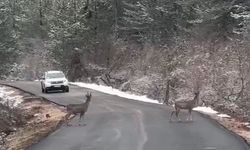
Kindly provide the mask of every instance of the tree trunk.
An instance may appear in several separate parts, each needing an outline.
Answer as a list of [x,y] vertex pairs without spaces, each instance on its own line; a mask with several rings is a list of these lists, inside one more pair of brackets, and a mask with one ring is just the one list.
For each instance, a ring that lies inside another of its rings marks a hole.
[[12,17],[11,15],[12,19],[12,26],[15,31],[16,26],[15,17],[16,4],[16,0],[11,1],[11,0],[9,2],[11,8],[12,14],[11,13]]
[[114,35],[115,33],[115,39],[119,38],[118,37],[118,32],[117,34],[118,30],[118,16],[117,18],[118,11],[117,10],[118,4],[117,0],[114,0],[114,4],[115,6],[114,10],[115,22],[115,26],[114,33],[115,31]]
[[167,84],[166,91],[165,92],[165,96],[164,103],[168,105],[169,103],[169,96],[170,86],[170,82],[168,79]]
[[42,20],[43,16],[42,9],[42,0],[39,0],[39,20],[41,27],[43,25],[43,21]]

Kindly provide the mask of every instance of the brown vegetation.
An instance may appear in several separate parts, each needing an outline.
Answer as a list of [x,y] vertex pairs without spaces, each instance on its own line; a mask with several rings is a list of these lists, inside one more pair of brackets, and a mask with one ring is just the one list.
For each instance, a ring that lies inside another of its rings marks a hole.
[[[56,129],[60,124],[66,114],[64,108],[58,106],[47,101],[41,99],[33,98],[34,99],[29,98],[25,101],[25,96],[32,97],[27,94],[12,88],[6,87],[8,91],[9,90],[14,91],[13,96],[19,95],[23,95],[23,102],[19,104],[16,108],[6,107],[10,111],[6,111],[12,118],[5,115],[0,119],[1,125],[1,132],[5,132],[4,143],[4,149],[9,150],[23,150],[32,144],[37,142],[48,135]],[[0,113],[2,115],[4,113]],[[9,121],[7,122],[3,120]]]

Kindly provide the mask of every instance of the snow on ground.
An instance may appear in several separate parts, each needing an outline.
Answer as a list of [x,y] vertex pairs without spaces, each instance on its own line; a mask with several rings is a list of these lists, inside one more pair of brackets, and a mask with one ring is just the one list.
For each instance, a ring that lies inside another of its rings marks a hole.
[[217,116],[224,118],[230,118],[232,117],[226,114],[218,114]]
[[199,106],[193,109],[193,110],[201,112],[207,114],[217,114],[218,112],[209,107]]
[[145,96],[139,96],[134,94],[123,92],[117,89],[115,89],[111,87],[101,85],[93,84],[78,82],[71,82],[70,84],[91,89],[102,92],[108,94],[114,95],[125,98],[130,99],[141,101],[145,102],[158,104],[162,104],[163,103],[159,103],[158,100],[155,100],[151,99],[144,95]]
[[222,118],[230,118],[232,117],[226,114],[221,114],[214,110],[210,107],[200,106],[197,107],[196,106],[193,110],[206,114],[211,115],[215,115]]
[[[82,87],[91,89],[105,93],[109,94],[114,95],[125,98],[130,99],[146,102],[150,103],[161,104],[163,104],[158,101],[159,100],[155,100],[151,99],[144,95],[145,96],[140,96],[133,94],[125,92],[123,92],[117,89],[115,89],[111,87],[101,85],[85,83],[81,82],[72,82],[69,84],[76,85]],[[193,109],[193,110],[206,114],[213,115],[217,115],[218,117],[225,118],[230,118],[230,116],[226,114],[220,114],[216,111],[214,110],[210,107],[199,106]]]
[[8,104],[11,107],[17,107],[19,103],[20,104],[23,100],[21,99],[24,97],[20,96],[13,96],[14,91],[10,90],[5,87],[1,87],[0,85],[0,103],[4,104]]

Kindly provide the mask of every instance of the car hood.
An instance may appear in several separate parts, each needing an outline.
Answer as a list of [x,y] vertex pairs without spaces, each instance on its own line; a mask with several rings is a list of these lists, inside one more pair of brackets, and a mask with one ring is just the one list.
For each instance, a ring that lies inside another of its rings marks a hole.
[[65,78],[55,78],[51,79],[47,79],[45,80],[51,82],[56,81],[63,81],[68,79]]

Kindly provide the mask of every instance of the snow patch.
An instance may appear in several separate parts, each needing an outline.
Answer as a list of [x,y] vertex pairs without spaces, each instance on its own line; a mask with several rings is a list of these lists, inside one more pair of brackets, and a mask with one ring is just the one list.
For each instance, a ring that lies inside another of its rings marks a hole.
[[130,99],[136,100],[144,102],[159,104],[163,104],[161,103],[157,100],[155,100],[151,99],[144,95],[145,96],[141,96],[129,93],[123,92],[117,89],[115,89],[111,87],[101,85],[85,83],[81,82],[70,82],[70,84],[75,85],[82,87],[91,89],[102,92],[108,94],[114,95],[125,98]]
[[250,123],[248,122],[242,123],[246,126],[250,126]]
[[219,114],[216,116],[223,118],[230,118],[232,117],[226,114]]
[[232,117],[226,114],[220,114],[216,111],[214,110],[210,107],[205,107],[201,106],[203,107],[198,106],[200,107],[195,107],[193,110],[206,114],[211,115],[215,115],[222,118],[230,118]]
[[11,95],[15,92],[11,90],[8,90],[8,89],[4,87],[0,87],[0,103],[4,104],[8,104],[9,106],[13,108],[13,107],[17,107],[23,100],[23,98],[22,100],[23,96],[15,96]]
[[195,107],[193,110],[203,113],[208,114],[217,114],[218,112],[214,110],[210,107],[202,107],[198,106],[200,107]]

